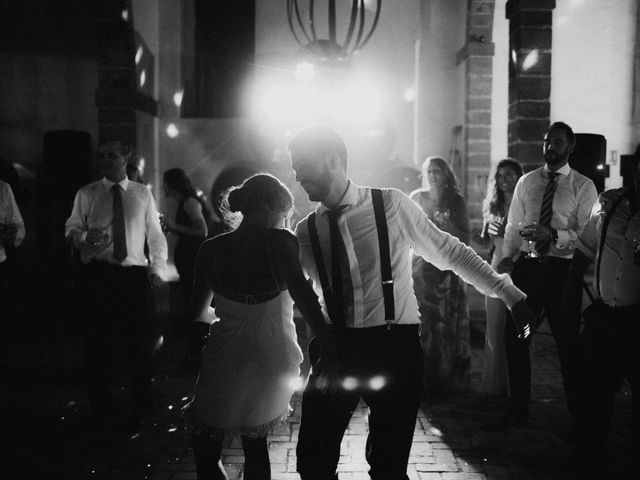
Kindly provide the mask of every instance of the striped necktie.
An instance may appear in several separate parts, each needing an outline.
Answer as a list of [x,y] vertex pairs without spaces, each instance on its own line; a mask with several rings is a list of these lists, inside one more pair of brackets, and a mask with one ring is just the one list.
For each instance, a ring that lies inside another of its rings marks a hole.
[[[544,193],[538,225],[550,226],[553,210],[553,199],[557,184],[556,179],[560,174],[556,172],[548,172],[549,180]],[[549,239],[539,241],[535,243],[535,249],[539,255],[543,255],[549,252],[550,246]]]
[[122,187],[118,184],[111,186],[111,190],[113,197],[112,211],[113,215],[113,226],[112,230],[113,236],[113,255],[115,260],[119,262],[124,261],[127,257],[126,233],[123,202],[122,199]]

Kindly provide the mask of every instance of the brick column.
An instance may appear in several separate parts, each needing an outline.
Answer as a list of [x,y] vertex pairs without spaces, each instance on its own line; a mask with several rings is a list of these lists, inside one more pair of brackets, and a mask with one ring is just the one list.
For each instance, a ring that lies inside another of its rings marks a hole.
[[551,51],[552,39],[552,12],[555,7],[555,0],[508,0],[506,7],[506,16],[509,21],[510,47],[509,78],[509,133],[508,154],[522,163],[526,171],[538,167],[542,161],[542,146],[544,133],[550,122]]
[[99,50],[98,85],[95,97],[96,105],[98,109],[99,135],[99,142],[109,139],[119,139],[133,147],[136,147],[136,84],[135,53],[132,13],[128,0],[101,0],[98,4],[98,46]]
[[458,173],[463,195],[467,201],[472,228],[479,228],[481,221],[481,204],[485,194],[487,173],[491,162],[491,112],[492,72],[494,49],[492,41],[494,0],[469,0],[468,5],[466,30],[467,42],[457,54],[458,64],[465,62],[465,84],[466,94],[465,103],[464,148],[462,163]]

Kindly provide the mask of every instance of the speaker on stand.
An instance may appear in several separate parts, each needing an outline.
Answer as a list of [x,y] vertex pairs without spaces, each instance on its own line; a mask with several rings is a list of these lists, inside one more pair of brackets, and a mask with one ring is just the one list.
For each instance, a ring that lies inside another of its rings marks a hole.
[[45,132],[43,139],[43,154],[37,180],[37,238],[38,262],[46,272],[57,274],[67,274],[71,271],[73,256],[72,250],[64,239],[64,225],[71,212],[75,195],[78,189],[89,182],[91,178],[92,151],[90,134],[84,131],[66,130]]
[[600,134],[580,133],[576,133],[574,150],[569,158],[569,163],[572,168],[591,179],[594,183],[598,192],[601,193],[605,187],[605,179],[609,174],[609,167],[606,163],[606,138]]

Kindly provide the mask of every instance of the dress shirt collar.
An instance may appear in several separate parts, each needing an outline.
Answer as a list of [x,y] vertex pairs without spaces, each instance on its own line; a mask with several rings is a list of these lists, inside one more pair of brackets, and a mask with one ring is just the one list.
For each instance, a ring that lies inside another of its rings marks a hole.
[[[103,177],[102,180],[104,186],[107,191],[111,191],[110,190],[115,183],[111,181],[105,177]],[[122,181],[118,182],[118,183],[124,191],[128,191],[127,190],[129,183],[128,177],[125,176],[125,177]]]
[[[565,165],[558,169],[553,172],[564,176],[569,175],[571,168],[567,162]],[[546,163],[543,168],[543,170],[545,178],[548,177],[548,173],[551,171]]]
[[[358,197],[357,188],[353,182],[349,179],[347,188],[342,198],[339,202],[334,208],[337,208],[341,206],[349,206],[356,205]],[[329,210],[333,210],[325,206],[324,204],[320,203],[317,210],[318,215],[321,215],[325,213]]]

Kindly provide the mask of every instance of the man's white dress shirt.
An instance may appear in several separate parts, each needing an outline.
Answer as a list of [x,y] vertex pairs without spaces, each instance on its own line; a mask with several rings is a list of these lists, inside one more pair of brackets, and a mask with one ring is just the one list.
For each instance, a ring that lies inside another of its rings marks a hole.
[[[592,209],[597,200],[598,196],[594,183],[587,177],[572,169],[566,164],[555,172],[560,174],[555,180],[557,184],[553,199],[551,227],[558,231],[558,241],[551,244],[547,255],[570,259],[572,258],[577,239],[587,223]],[[519,222],[530,223],[539,221],[543,197],[549,179],[548,174],[550,169],[545,165],[522,176],[517,182],[510,207],[503,245],[503,257],[513,258],[520,251],[525,253],[529,252],[529,245],[519,234]]]
[[[25,236],[25,227],[24,222],[12,191],[10,185],[3,181],[0,181],[0,224],[11,224],[16,226],[17,232],[13,245],[17,247],[21,244]],[[0,263],[6,261],[7,257],[4,245],[3,244],[3,240],[0,240]]]
[[[394,285],[395,313],[395,324],[416,324],[420,323],[418,307],[413,290],[411,267],[411,251],[443,270],[451,270],[486,295],[502,298],[509,307],[527,296],[514,286],[509,276],[505,274],[499,275],[470,248],[451,235],[438,229],[408,196],[396,189],[383,189],[383,194],[389,237],[391,263]],[[347,205],[337,222],[346,248],[353,290],[354,306],[345,319],[348,327],[363,328],[385,325],[378,237],[372,202],[371,189],[350,183],[340,205]],[[327,312],[322,293],[308,232],[308,216],[297,224],[296,231],[300,246],[300,259],[304,270],[312,278],[316,292],[323,301],[323,312]],[[320,203],[316,209],[316,222],[319,240],[328,277],[331,278],[331,262],[329,228],[326,207]]]
[[[155,202],[149,188],[136,182],[131,182],[126,178],[118,183],[122,188],[122,197],[125,219],[127,256],[123,262],[117,262],[113,257],[112,213],[113,195],[110,188],[115,184],[104,177],[81,188],[76,195],[71,215],[65,223],[65,236],[71,239],[73,245],[81,250],[81,262],[86,263],[97,261],[118,264],[124,266],[149,266],[144,251],[145,238],[149,247],[149,256],[151,271],[160,275],[165,270],[168,251],[166,239],[162,231]],[[105,229],[109,240],[96,248],[86,242],[87,231],[92,228]]]
[[[640,210],[632,214],[628,200],[623,199],[612,214],[606,233],[606,238],[600,264],[600,283],[599,288],[602,299],[608,306],[617,307],[640,306],[640,263],[635,260],[636,254],[634,250],[640,248]],[[601,201],[594,207],[591,217],[577,243],[577,248],[593,261],[597,261],[597,255],[600,248],[600,241],[605,213],[610,210],[614,203],[622,194],[622,188],[604,192],[601,196]],[[596,279],[594,274],[594,289]]]

